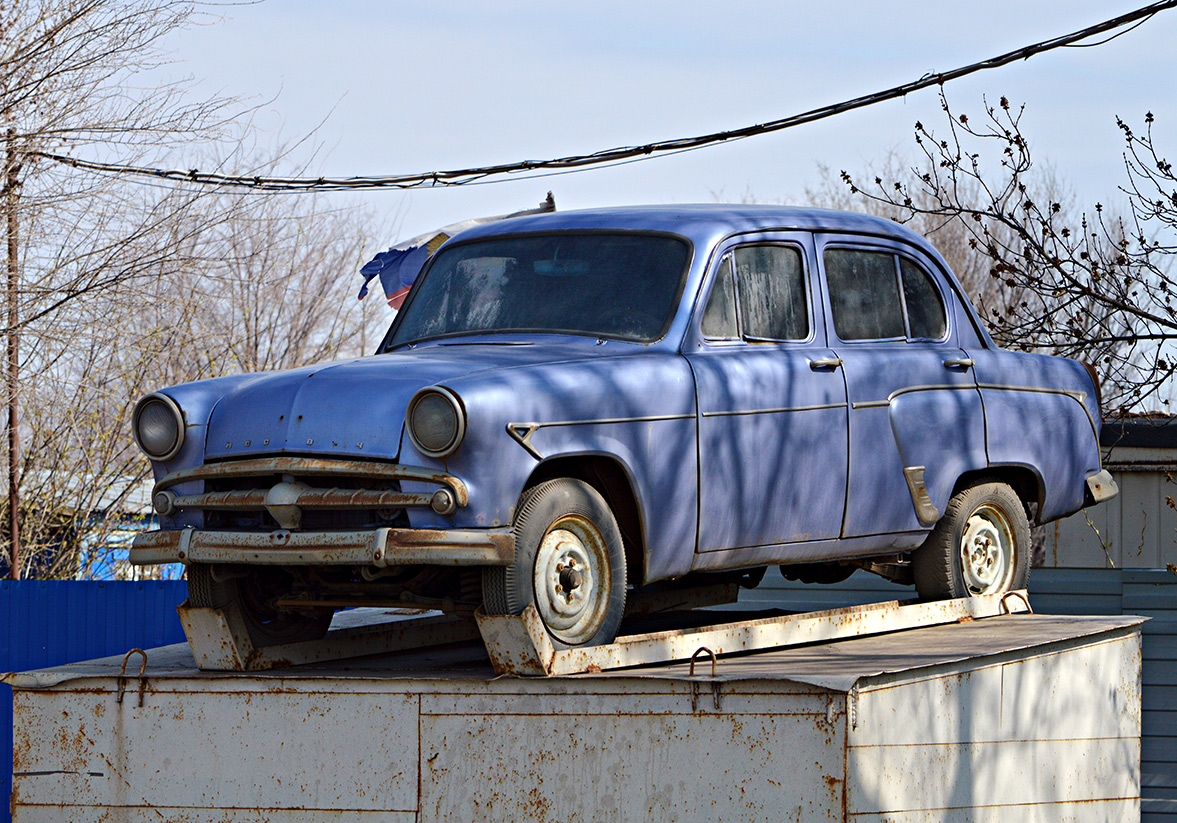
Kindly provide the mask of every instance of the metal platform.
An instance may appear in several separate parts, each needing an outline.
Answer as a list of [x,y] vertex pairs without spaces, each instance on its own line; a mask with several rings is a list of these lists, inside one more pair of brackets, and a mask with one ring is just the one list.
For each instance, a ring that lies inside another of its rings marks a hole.
[[[465,641],[482,638],[496,673],[535,676],[583,673],[684,660],[703,653],[715,657],[985,618],[1030,610],[1027,592],[1019,592],[929,603],[896,601],[842,609],[723,622],[720,614],[695,611],[687,621],[689,627],[622,635],[612,644],[583,648],[559,649],[554,646],[533,606],[518,616],[490,616],[479,611],[475,622],[428,612],[394,609],[360,609],[339,613],[326,637],[317,640],[255,648],[235,602],[222,610],[181,605],[178,611],[198,668],[217,671],[257,671]],[[706,589],[687,598],[692,602],[725,602]],[[675,600],[655,605],[675,606]]]
[[[187,823],[252,823],[484,821],[882,821],[1131,820],[1139,816],[1140,618],[957,613],[944,604],[935,624],[903,629],[886,622],[891,614],[920,615],[908,605],[843,614],[770,617],[730,624],[706,640],[729,654],[715,665],[671,662],[572,675],[500,677],[480,639],[248,673],[200,671],[188,644],[147,650],[146,659],[118,657],[7,676],[14,691],[14,823],[178,820]],[[661,641],[671,657],[690,656],[711,626],[658,632],[617,644],[635,655],[614,662],[631,664]],[[739,644],[759,631],[792,646],[740,653]],[[572,659],[553,649],[538,668],[569,666]],[[417,620],[391,613],[388,624]]]

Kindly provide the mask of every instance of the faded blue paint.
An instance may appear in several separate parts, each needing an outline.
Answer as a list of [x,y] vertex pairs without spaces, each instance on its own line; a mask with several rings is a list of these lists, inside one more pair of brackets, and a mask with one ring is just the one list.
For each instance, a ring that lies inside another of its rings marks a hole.
[[1043,491],[1039,520],[1045,523],[1076,511],[1084,505],[1086,477],[1100,468],[1099,453],[1090,444],[1098,441],[1099,418],[1090,378],[1081,364],[1067,359],[989,349],[969,351],[976,362],[975,371],[985,409],[988,457],[991,464],[1030,467],[1039,478]]
[[[103,582],[89,581],[23,581],[0,581],[0,671],[25,671],[49,666],[121,654],[135,647],[148,649],[186,640],[175,609],[186,597],[186,584],[182,581]],[[0,685],[0,823],[8,823],[13,756],[11,689]]]
[[[445,245],[519,233],[599,230],[669,232],[685,239],[692,249],[681,300],[662,339],[646,344],[567,334],[478,334],[424,341],[379,355],[285,372],[208,381],[164,390],[184,408],[189,440],[174,461],[154,466],[158,476],[210,460],[283,453],[382,460],[442,469],[460,477],[469,487],[469,505],[446,518],[426,509],[410,509],[410,523],[417,528],[492,528],[507,525],[527,480],[548,461],[591,455],[613,460],[629,479],[640,513],[646,567],[629,574],[632,581],[672,578],[696,568],[724,568],[904,551],[918,545],[930,527],[918,521],[902,470],[923,465],[931,503],[942,512],[962,475],[995,466],[1025,466],[1045,489],[1039,519],[1055,519],[1083,505],[1085,476],[1098,470],[1097,416],[1090,379],[1079,363],[997,350],[940,255],[922,238],[896,223],[868,216],[811,209],[746,206],[677,206],[594,210],[521,217],[469,229]],[[947,307],[947,332],[941,341],[844,342],[834,332],[822,257],[826,245],[863,247],[901,254],[928,270]],[[786,242],[804,251],[813,334],[801,344],[709,343],[698,333],[702,310],[722,253],[747,242]],[[417,389],[440,384],[459,395],[469,417],[466,438],[458,452],[439,462],[417,453],[404,431],[404,408]],[[201,525],[199,513],[166,518],[162,526]],[[527,429],[529,450],[507,432],[511,425]],[[841,358],[841,368],[813,368],[810,361]],[[404,491],[431,491],[433,486],[404,482]]]

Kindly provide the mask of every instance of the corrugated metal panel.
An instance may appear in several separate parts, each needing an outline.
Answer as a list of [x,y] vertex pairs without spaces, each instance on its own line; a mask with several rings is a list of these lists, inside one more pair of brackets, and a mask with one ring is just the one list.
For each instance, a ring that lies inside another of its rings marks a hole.
[[[181,581],[28,581],[0,581],[0,671],[26,670],[123,653],[133,647],[147,648],[185,641],[175,608],[186,596],[186,584]],[[0,823],[11,821],[8,800],[11,793],[12,755],[12,702],[10,688],[0,685],[0,800]]]
[[[1142,823],[1177,823],[1177,576],[1163,569],[1075,568],[1040,568],[1032,571],[1029,587],[1034,610],[1042,614],[1108,615],[1131,614],[1153,618],[1143,626],[1142,707]],[[833,586],[808,585],[787,581],[774,568],[758,589],[741,593],[741,608],[757,609],[774,607],[787,609],[836,608],[883,600],[915,597],[913,588],[897,586],[865,572],[857,572],[848,580]]]

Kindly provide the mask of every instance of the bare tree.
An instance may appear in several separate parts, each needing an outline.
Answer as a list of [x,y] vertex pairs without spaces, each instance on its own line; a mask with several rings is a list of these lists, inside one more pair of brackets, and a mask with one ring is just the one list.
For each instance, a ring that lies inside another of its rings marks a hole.
[[365,333],[350,281],[363,256],[370,216],[325,210],[322,200],[234,196],[202,187],[162,186],[82,172],[45,159],[45,153],[75,154],[130,163],[164,164],[179,151],[189,158],[217,140],[236,148],[216,165],[241,174],[272,166],[281,153],[248,150],[248,113],[232,100],[193,97],[187,83],[160,83],[164,38],[195,20],[197,5],[181,0],[9,0],[0,4],[0,135],[7,135],[3,180],[10,250],[5,331],[10,355],[4,381],[9,410],[8,503],[4,506],[0,566],[9,564],[18,534],[22,548],[16,569],[42,577],[92,574],[108,563],[112,539],[142,489],[148,466],[129,444],[130,404],[148,388],[246,369],[293,365],[356,350]]
[[963,271],[983,272],[993,283],[989,289],[974,288],[990,330],[1001,344],[1015,348],[1044,351],[1082,359],[1095,365],[1103,378],[1105,412],[1116,414],[1168,401],[1166,384],[1174,369],[1171,357],[1163,354],[1165,342],[1177,336],[1177,318],[1171,302],[1175,285],[1170,265],[1177,243],[1172,234],[1177,217],[1177,192],[1170,168],[1155,148],[1151,128],[1139,136],[1121,122],[1127,142],[1129,219],[1116,218],[1097,202],[1091,213],[1076,212],[1050,169],[1035,167],[1021,124],[1023,111],[1002,98],[997,106],[986,105],[980,118],[954,114],[942,96],[946,122],[941,134],[917,122],[914,138],[922,160],[905,174],[893,169],[865,184],[844,171],[840,175],[850,191],[903,222],[918,220],[929,233],[950,229],[974,255],[974,263],[963,263]]

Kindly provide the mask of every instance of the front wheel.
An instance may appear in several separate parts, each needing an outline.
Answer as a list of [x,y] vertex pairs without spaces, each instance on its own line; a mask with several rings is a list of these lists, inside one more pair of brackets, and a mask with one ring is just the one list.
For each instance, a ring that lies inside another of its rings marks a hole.
[[563,477],[542,483],[524,493],[517,510],[514,527],[515,556],[511,566],[484,569],[483,594],[485,611],[492,614],[520,614],[528,604],[533,604],[556,647],[592,646],[611,642],[617,634],[624,611],[626,592],[626,568],[622,539],[615,518],[602,496],[587,483]]
[[923,599],[959,598],[987,594],[998,594],[1026,587],[1030,571],[1031,553],[1030,531],[1025,506],[1012,489],[1005,483],[992,481],[978,483],[962,490],[952,497],[943,516],[926,540],[912,555],[912,569],[918,594]]

